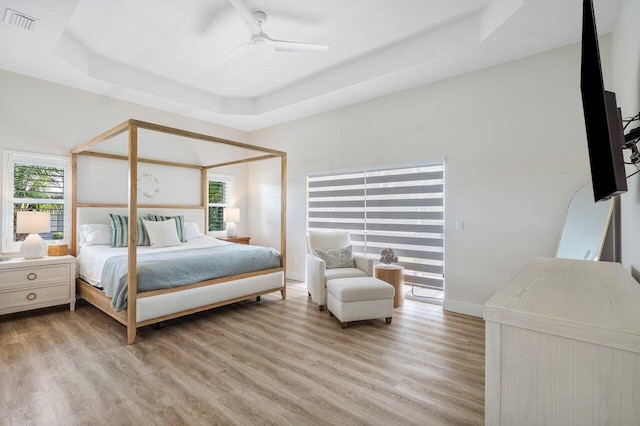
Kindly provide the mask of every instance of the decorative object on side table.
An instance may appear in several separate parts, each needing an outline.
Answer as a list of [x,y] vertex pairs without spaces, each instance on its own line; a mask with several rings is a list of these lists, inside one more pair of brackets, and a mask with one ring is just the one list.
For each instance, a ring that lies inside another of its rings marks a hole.
[[22,244],[20,250],[21,255],[27,259],[34,259],[41,258],[47,254],[47,243],[37,234],[41,233],[50,232],[50,212],[26,211],[17,211],[16,228],[16,233],[24,234],[25,233],[29,234]]
[[227,238],[233,238],[237,237],[237,228],[235,222],[240,221],[240,208],[224,208],[223,220],[227,223]]
[[374,275],[375,277],[392,285],[395,289],[394,304],[394,308],[403,306],[404,302],[404,270],[403,266],[397,265],[391,265],[392,262],[398,262],[398,258],[395,253],[391,248],[386,248],[381,251],[380,264],[374,265]]
[[61,256],[68,255],[69,253],[69,249],[67,244],[53,244],[48,246],[48,256]]
[[380,262],[388,265],[394,262],[398,262],[398,258],[392,248],[386,248],[381,251],[381,255]]

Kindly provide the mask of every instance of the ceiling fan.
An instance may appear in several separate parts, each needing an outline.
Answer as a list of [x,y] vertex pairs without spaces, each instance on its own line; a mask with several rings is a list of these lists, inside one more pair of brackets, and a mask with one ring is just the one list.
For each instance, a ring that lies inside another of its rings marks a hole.
[[245,23],[252,35],[249,42],[241,44],[224,57],[222,61],[226,62],[237,56],[247,48],[252,47],[256,47],[271,48],[277,51],[286,52],[325,52],[329,50],[329,46],[291,41],[279,40],[274,40],[262,31],[262,26],[267,20],[266,12],[258,11],[251,13],[240,0],[229,0],[232,5]]

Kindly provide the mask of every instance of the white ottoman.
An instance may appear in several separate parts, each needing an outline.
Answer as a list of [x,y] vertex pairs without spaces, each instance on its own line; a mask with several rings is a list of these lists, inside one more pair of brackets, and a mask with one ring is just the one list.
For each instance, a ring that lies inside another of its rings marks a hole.
[[351,321],[366,320],[380,318],[385,318],[387,323],[390,324],[393,316],[395,290],[393,286],[379,279],[371,277],[356,277],[352,278],[343,278],[328,280],[327,285],[327,307],[331,314],[338,318],[342,328],[346,328]]

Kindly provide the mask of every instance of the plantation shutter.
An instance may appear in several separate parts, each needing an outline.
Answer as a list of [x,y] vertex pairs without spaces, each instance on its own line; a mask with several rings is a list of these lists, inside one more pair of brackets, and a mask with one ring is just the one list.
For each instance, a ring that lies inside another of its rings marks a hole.
[[208,174],[208,231],[222,231],[226,229],[226,225],[223,219],[224,213],[224,209],[231,206],[232,200],[232,182],[233,180],[231,176]]
[[308,230],[344,230],[350,233],[355,252],[361,253],[373,258],[378,258],[381,249],[391,247],[399,258],[399,264],[405,267],[405,284],[441,290],[444,285],[444,164],[441,162],[435,165],[388,168],[372,168],[344,173],[332,173],[308,176]]
[[68,243],[70,179],[70,162],[68,158],[43,154],[31,154],[5,150],[2,154],[3,163],[2,172],[3,201],[2,206],[2,252],[16,252],[27,235],[16,233],[16,222],[17,212],[33,210],[50,213],[50,232],[40,234],[44,240],[58,240],[64,243]]

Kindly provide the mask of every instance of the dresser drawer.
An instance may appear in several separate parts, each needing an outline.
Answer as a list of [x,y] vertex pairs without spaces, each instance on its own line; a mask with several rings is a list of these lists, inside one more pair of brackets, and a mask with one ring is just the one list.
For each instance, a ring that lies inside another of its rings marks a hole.
[[62,282],[68,282],[70,278],[69,273],[69,265],[63,264],[59,265],[43,266],[11,269],[0,271],[0,290],[8,288],[13,288],[22,285],[41,285],[49,283]]
[[68,283],[64,283],[34,288],[26,288],[0,292],[0,309],[6,309],[16,307],[27,307],[30,305],[38,305],[49,302],[66,300],[70,299],[70,287]]

